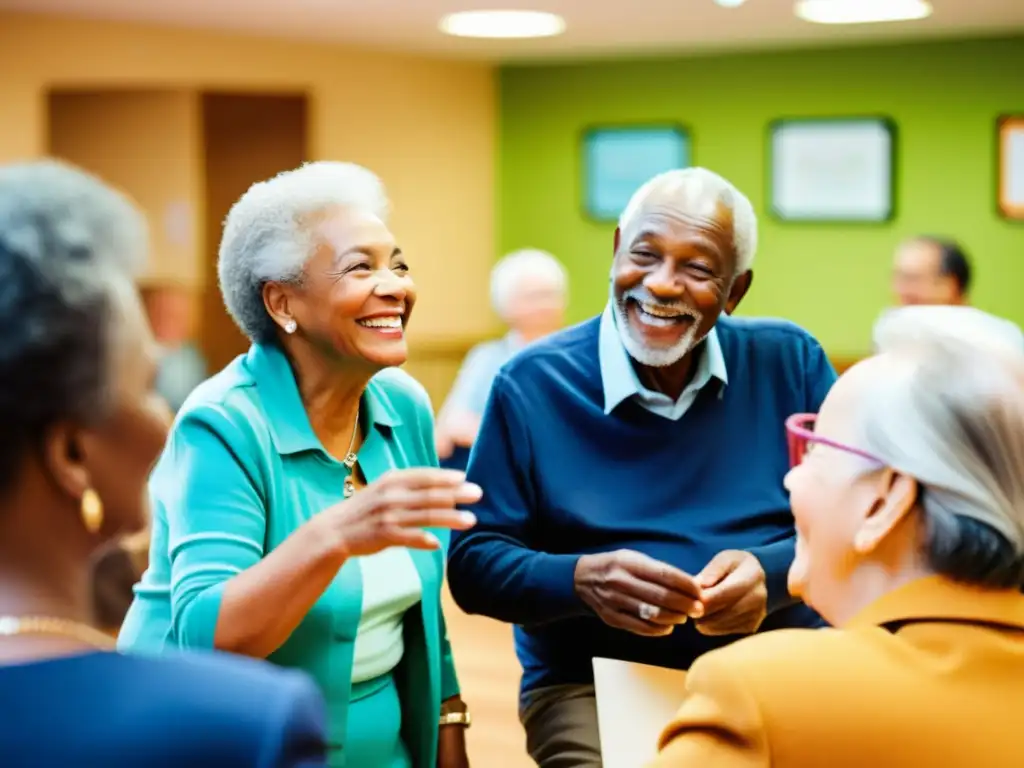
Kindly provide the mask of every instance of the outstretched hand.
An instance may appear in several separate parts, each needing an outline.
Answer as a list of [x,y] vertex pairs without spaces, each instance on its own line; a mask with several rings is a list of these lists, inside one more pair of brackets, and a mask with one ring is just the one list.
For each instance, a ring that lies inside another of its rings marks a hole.
[[338,544],[339,551],[346,557],[370,555],[393,546],[421,549],[437,549],[441,544],[426,528],[468,529],[476,523],[474,515],[456,508],[461,505],[474,503],[482,497],[481,487],[465,481],[465,475],[461,471],[431,468],[392,470],[353,496],[324,511],[321,518]]

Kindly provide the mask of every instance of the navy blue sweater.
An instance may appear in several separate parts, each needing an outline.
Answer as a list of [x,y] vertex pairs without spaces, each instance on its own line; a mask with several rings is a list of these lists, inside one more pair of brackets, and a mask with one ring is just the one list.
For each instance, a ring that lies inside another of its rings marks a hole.
[[687,622],[665,638],[642,637],[604,625],[574,592],[574,571],[579,555],[629,548],[697,574],[717,552],[728,549],[749,550],[758,556],[768,576],[769,614],[762,629],[821,625],[817,615],[787,596],[786,575],[794,553],[794,527],[783,482],[789,461],[783,420],[794,412],[816,412],[836,375],[817,341],[788,321],[723,318],[716,325],[727,369],[728,385],[712,380],[682,418],[676,422],[648,412],[630,398],[606,416],[598,352],[599,317],[528,346],[504,367],[495,380],[469,464],[469,479],[483,487],[485,497],[472,508],[479,521],[474,529],[453,537],[449,557],[449,584],[455,600],[464,610],[516,624],[516,648],[524,669],[523,690],[554,684],[593,682],[591,658],[601,656],[685,669],[702,653],[736,639],[702,636]]

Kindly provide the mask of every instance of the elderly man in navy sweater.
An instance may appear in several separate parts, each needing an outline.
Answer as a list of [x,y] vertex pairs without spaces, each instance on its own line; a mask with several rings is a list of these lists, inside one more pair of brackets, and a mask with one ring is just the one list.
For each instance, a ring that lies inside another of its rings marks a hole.
[[452,596],[464,610],[516,624],[516,647],[524,671],[520,707],[530,754],[541,768],[601,766],[591,659],[607,657],[685,669],[701,654],[746,634],[780,627],[818,626],[821,620],[787,594],[786,573],[794,555],[795,532],[783,481],[789,465],[783,420],[794,412],[816,412],[836,375],[816,339],[788,321],[729,318],[751,286],[757,222],[750,201],[726,180],[707,170],[695,168],[658,175],[634,194],[616,229],[609,304],[601,315],[529,346],[504,366],[495,380],[469,464],[469,479],[485,489],[473,530],[454,535],[448,559]]

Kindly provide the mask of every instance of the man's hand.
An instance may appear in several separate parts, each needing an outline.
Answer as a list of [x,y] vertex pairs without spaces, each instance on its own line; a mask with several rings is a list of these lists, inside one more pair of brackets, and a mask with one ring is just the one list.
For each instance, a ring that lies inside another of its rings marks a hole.
[[703,615],[700,599],[701,590],[693,577],[678,569],[634,551],[621,550],[614,552],[582,556],[577,563],[575,574],[575,589],[583,601],[609,626],[648,636],[662,636],[670,634],[678,624],[684,623],[688,618]]
[[758,559],[747,551],[727,550],[717,554],[696,578],[702,592],[704,616],[694,621],[696,629],[706,635],[750,634],[757,630],[767,614],[767,598],[766,575]]

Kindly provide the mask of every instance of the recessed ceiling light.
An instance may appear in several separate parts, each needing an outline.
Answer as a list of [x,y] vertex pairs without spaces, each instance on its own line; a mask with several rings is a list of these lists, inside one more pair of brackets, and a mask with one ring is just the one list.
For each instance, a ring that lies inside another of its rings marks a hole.
[[713,0],[716,4],[722,7],[729,8],[733,8],[738,7],[744,4],[747,0]]
[[923,0],[798,0],[795,6],[795,14],[805,21],[823,24],[851,24],[919,20],[930,16],[932,12],[931,4]]
[[510,10],[463,11],[447,15],[442,19],[439,26],[442,32],[454,36],[480,38],[526,38],[547,37],[561,34],[565,29],[565,21],[558,15],[543,12]]

